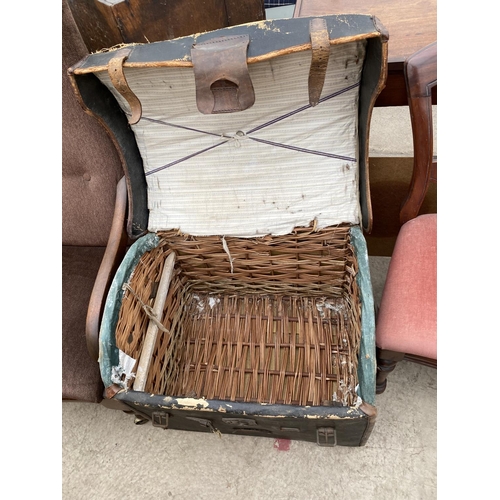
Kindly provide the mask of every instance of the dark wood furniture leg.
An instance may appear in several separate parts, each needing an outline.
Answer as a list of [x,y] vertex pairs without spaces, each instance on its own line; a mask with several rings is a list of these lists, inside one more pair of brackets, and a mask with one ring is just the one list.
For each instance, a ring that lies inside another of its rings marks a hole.
[[377,365],[376,388],[376,394],[381,394],[385,391],[387,384],[387,377],[395,368],[398,362],[402,361],[403,359],[426,366],[433,368],[437,368],[437,360],[420,356],[383,349],[376,348]]
[[376,394],[380,394],[385,391],[387,384],[387,377],[395,368],[398,362],[404,359],[405,354],[393,351],[376,348],[377,364],[376,389]]

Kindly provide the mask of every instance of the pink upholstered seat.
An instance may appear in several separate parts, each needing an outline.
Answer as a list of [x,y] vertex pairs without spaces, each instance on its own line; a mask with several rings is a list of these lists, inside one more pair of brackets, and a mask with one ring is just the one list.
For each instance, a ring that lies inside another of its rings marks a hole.
[[437,359],[437,251],[437,214],[425,214],[409,221],[402,226],[393,253],[381,302],[377,323],[377,346],[382,349],[412,354],[428,358]]

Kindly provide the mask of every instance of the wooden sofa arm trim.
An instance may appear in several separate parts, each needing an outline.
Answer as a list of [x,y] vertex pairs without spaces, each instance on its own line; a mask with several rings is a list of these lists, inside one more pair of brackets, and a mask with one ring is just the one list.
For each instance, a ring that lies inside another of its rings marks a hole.
[[125,176],[117,184],[114,215],[106,249],[94,285],[88,307],[86,322],[86,338],[87,348],[92,358],[97,361],[99,356],[99,329],[107,294],[114,275],[119,265],[125,254],[128,241],[125,222],[127,205],[127,190]]

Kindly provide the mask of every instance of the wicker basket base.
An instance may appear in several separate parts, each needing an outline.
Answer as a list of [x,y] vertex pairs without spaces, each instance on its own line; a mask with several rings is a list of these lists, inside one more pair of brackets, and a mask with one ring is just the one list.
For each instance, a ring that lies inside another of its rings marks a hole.
[[[188,395],[202,395],[208,399],[305,405],[319,405],[334,398],[339,378],[337,373],[346,372],[344,379],[348,377],[347,370],[341,370],[348,362],[348,340],[344,326],[345,306],[340,299],[327,300],[307,297],[220,295],[191,293],[187,301],[177,365],[178,376],[171,383],[167,383],[169,394]],[[335,366],[338,359],[342,366]]]

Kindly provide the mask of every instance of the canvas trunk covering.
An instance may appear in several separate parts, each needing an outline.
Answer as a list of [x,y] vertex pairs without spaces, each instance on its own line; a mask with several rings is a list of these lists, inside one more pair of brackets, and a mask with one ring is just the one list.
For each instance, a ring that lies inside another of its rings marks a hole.
[[[360,217],[358,182],[358,151],[357,110],[360,79],[365,50],[365,41],[359,41],[332,47],[321,101],[315,108],[307,104],[310,53],[301,52],[250,65],[249,70],[256,96],[255,105],[239,113],[201,115],[196,107],[193,68],[145,68],[126,72],[128,84],[142,104],[142,116],[138,123],[132,126],[143,160],[148,189],[149,231],[176,228],[185,233],[196,235],[222,235],[248,237],[290,233],[295,226],[304,226],[317,219],[318,229],[343,222],[359,225]],[[106,72],[96,74],[113,93],[125,112],[130,112],[127,103],[110,82]]]

